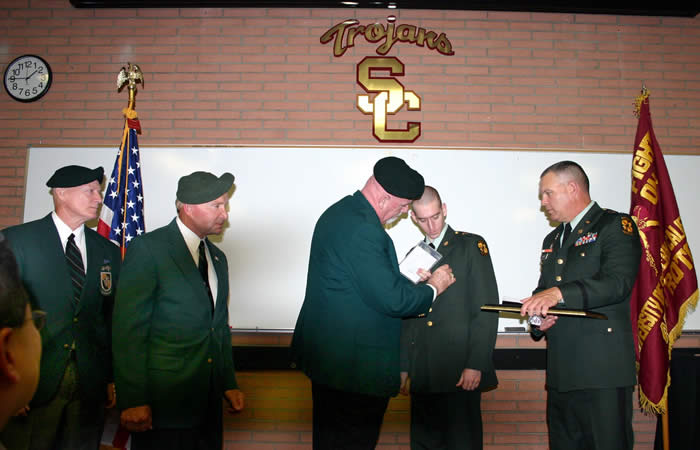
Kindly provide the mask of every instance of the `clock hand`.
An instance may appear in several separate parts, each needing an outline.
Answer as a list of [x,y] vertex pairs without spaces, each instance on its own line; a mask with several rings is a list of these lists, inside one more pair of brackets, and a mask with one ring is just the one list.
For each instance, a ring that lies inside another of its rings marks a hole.
[[33,73],[28,76],[23,79],[25,79],[25,83],[29,84],[28,83],[28,79],[32,77],[34,74],[38,72],[38,70],[35,70]]

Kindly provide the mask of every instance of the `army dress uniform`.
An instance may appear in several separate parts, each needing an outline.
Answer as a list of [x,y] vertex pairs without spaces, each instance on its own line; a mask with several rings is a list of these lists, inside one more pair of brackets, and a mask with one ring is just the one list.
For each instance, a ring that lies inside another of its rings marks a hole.
[[[497,334],[498,315],[479,310],[483,304],[498,302],[498,290],[488,247],[484,239],[478,235],[457,231],[448,226],[436,250],[444,257],[439,261],[450,265],[456,278],[455,284],[437,298],[427,314],[403,320],[401,340],[401,370],[408,372],[410,379],[411,403],[411,447],[423,449],[482,449],[482,426],[480,406],[481,391],[498,385],[492,357]],[[465,367],[481,371],[481,381],[476,391],[466,391],[456,385]]]
[[[622,450],[632,448],[631,409],[633,387],[636,383],[634,343],[630,318],[630,296],[639,267],[641,252],[638,231],[630,216],[601,208],[594,202],[563,243],[559,243],[564,227],[562,223],[543,240],[541,259],[541,275],[535,293],[556,286],[561,290],[564,308],[589,310],[606,315],[608,320],[601,320],[561,316],[553,327],[547,330],[547,363],[546,384],[548,391],[548,423],[550,431],[550,449],[572,450],[578,441],[595,440],[596,449]],[[594,412],[581,414],[590,417],[590,423],[581,430],[566,420],[573,416],[572,410],[591,402],[601,407]],[[621,408],[607,408],[606,402],[616,398]],[[541,336],[540,330],[532,330],[535,336]]]

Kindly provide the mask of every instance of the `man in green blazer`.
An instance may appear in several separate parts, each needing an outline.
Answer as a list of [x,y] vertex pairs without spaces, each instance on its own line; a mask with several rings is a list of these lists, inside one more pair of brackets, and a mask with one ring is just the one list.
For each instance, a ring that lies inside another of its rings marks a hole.
[[228,269],[226,256],[206,236],[221,234],[228,219],[227,204],[234,177],[228,172],[219,177],[207,172],[195,172],[179,179],[177,194],[177,217],[168,225],[136,238],[131,243],[124,261],[114,313],[113,342],[115,378],[122,424],[132,432],[132,449],[192,449],[209,450],[222,448],[222,398],[227,400],[231,411],[242,410],[245,398],[237,385],[234,369],[228,315]]
[[52,194],[55,210],[41,219],[5,229],[4,233],[17,258],[21,278],[29,294],[32,307],[47,312],[47,324],[41,333],[43,346],[39,385],[30,405],[9,423],[2,436],[3,443],[13,449],[99,449],[104,420],[104,407],[114,405],[110,340],[111,331],[110,318],[121,261],[118,247],[83,224],[97,217],[101,201],[102,168],[90,169],[79,166],[66,166],[57,170],[47,182]]
[[[540,279],[532,296],[523,300],[522,315],[545,316],[542,324],[532,332],[536,336],[547,335],[547,366],[546,383],[548,391],[547,415],[551,450],[629,450],[633,449],[632,412],[632,394],[635,383],[635,353],[630,314],[630,296],[640,263],[641,249],[637,228],[630,216],[601,208],[590,199],[588,177],[579,165],[570,161],[562,161],[547,168],[541,175],[539,190],[542,205],[550,221],[561,223],[543,240]],[[590,310],[608,316],[605,320],[547,315],[548,308],[555,307]]]
[[411,218],[425,235],[425,241],[442,255],[440,262],[449,264],[457,280],[453,286],[437,298],[427,313],[403,320],[401,340],[401,361],[402,393],[411,393],[411,448],[433,450],[474,450],[483,448],[483,436],[480,403],[482,391],[497,385],[492,356],[497,334],[498,315],[481,311],[480,307],[485,304],[498,302],[498,290],[488,247],[484,239],[478,235],[453,230],[446,222],[447,207],[434,187],[427,186],[421,198],[413,202]]
[[382,226],[407,212],[412,200],[421,196],[424,188],[423,177],[399,158],[388,157],[377,161],[372,175],[362,190],[344,198],[327,209],[318,220],[312,238],[305,298],[297,321],[292,344],[293,359],[312,381],[313,413],[313,448],[334,450],[347,449],[373,449],[376,444],[389,397],[397,394],[400,385],[399,354],[401,318],[426,312],[435,298],[454,282],[449,265],[442,266],[431,273],[423,270],[422,275],[427,283],[416,285],[400,274],[393,242]]

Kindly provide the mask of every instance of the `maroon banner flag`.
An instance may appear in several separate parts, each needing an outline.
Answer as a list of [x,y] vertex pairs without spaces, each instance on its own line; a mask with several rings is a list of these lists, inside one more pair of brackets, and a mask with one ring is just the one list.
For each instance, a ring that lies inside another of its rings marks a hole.
[[667,390],[670,383],[670,361],[673,344],[681,334],[688,308],[694,308],[698,299],[698,287],[695,267],[679,212],[673,189],[660,147],[653,131],[649,106],[648,92],[645,88],[637,100],[638,124],[635,140],[632,166],[631,205],[630,213],[638,226],[643,250],[639,272],[631,297],[631,317],[636,336],[637,367],[640,405],[646,411],[661,414],[666,413],[667,401]]

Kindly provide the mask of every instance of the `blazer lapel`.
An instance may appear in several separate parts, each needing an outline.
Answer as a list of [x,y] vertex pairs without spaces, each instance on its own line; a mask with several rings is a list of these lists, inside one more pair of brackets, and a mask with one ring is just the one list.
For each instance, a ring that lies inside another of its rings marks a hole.
[[73,301],[73,293],[70,274],[68,268],[65,255],[65,251],[61,243],[60,237],[50,213],[41,221],[44,228],[45,236],[49,236],[50,247],[44,256],[50,261],[50,266],[55,268],[55,272],[51,274],[46,274],[46,277],[53,278],[56,285],[56,291],[58,295],[70,299],[72,307],[75,307],[75,302]]
[[201,276],[192,256],[178,227],[174,218],[173,221],[168,225],[168,229],[170,245],[169,252],[175,265],[179,268],[183,275],[184,280],[190,285],[199,298],[207,302],[204,304],[209,308],[209,298],[207,293]]
[[217,278],[217,296],[215,304],[215,309],[220,309],[221,305],[226,303],[228,300],[228,277],[226,265],[224,263],[220,250],[211,243],[207,237],[207,242]]

